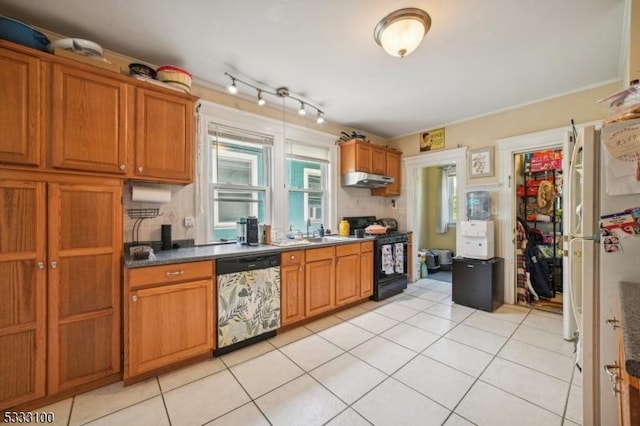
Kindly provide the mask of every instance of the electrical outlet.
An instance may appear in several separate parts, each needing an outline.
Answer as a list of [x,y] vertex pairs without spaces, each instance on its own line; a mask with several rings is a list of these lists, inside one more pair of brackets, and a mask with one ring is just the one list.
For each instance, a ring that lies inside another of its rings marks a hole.
[[194,226],[194,218],[191,216],[188,216],[184,217],[184,227],[189,228],[193,228]]

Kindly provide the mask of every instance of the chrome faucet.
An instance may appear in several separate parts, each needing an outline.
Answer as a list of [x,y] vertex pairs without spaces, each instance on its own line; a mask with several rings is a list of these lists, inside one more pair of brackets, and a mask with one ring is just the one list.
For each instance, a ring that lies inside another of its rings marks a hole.
[[310,236],[310,232],[309,231],[311,226],[311,222],[310,218],[308,218],[307,222],[306,226],[307,224],[307,229],[306,236],[308,237]]

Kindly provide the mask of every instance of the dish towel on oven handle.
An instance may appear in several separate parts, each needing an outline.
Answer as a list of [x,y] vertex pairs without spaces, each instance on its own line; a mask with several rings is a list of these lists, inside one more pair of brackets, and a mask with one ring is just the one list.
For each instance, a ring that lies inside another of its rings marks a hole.
[[404,243],[396,243],[394,246],[395,269],[395,272],[401,274],[405,272],[404,269]]
[[381,267],[383,272],[387,275],[390,275],[394,273],[394,259],[392,247],[389,243],[381,247],[381,251],[382,255],[381,257],[382,263]]

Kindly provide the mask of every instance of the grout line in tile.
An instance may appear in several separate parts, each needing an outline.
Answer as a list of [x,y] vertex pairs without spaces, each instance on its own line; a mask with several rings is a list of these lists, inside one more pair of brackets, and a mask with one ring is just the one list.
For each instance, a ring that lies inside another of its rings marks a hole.
[[71,403],[71,407],[70,407],[66,424],[68,426],[70,426],[70,422],[74,407],[75,403],[76,396],[73,396],[72,399]]
[[160,390],[160,395],[162,399],[162,403],[164,407],[166,416],[169,423],[169,426],[172,426],[171,418],[170,417],[166,403],[165,396],[160,383],[159,376],[155,376],[158,386]]
[[[150,400],[161,395],[161,391],[160,394],[154,395],[126,406],[120,408],[113,411],[92,419],[81,424],[78,426],[83,426],[95,421],[111,415],[127,409],[134,406]],[[71,413],[69,419],[70,422],[71,417]]]
[[574,378],[576,367],[572,368],[572,371],[570,379],[569,386],[565,400],[562,417],[562,424],[564,424],[566,419],[566,415],[568,407],[569,400],[573,385],[573,376]]

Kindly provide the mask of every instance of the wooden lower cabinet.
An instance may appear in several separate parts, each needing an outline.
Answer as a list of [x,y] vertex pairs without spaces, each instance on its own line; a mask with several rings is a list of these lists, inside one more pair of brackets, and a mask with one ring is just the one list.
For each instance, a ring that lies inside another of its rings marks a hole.
[[373,295],[374,265],[374,250],[373,252],[374,243],[370,241],[366,242],[360,243],[360,248],[361,252],[360,259],[360,298],[368,297]]
[[617,363],[620,367],[620,373],[618,379],[618,390],[617,394],[619,421],[619,426],[633,426],[640,425],[640,378],[628,374],[624,366],[625,365],[624,346],[622,334],[622,329],[619,329],[618,336],[618,358]]
[[0,410],[45,396],[46,370],[46,270],[45,266],[46,228],[45,218],[46,200],[46,184],[42,182],[32,182],[1,180],[0,185],[0,293],[2,300],[0,311]]
[[323,247],[325,248],[310,249],[306,250],[305,255],[305,317],[310,317],[330,310],[335,307],[335,263],[334,259],[335,253],[334,247]]
[[285,252],[281,254],[281,327],[301,320],[305,318],[305,281],[304,250]]
[[52,395],[120,372],[120,323],[122,228],[121,186],[51,183],[49,187],[49,230],[48,253],[49,268],[48,311],[48,391]]
[[88,388],[93,382],[118,379],[120,372],[120,307],[122,232],[121,182],[115,180],[93,184],[77,179],[42,175],[40,181],[28,180],[29,173],[0,171],[0,292],[4,305],[0,310],[0,409],[12,408],[41,398],[53,397],[59,393]]
[[335,293],[336,295],[336,307],[354,302],[360,299],[360,243],[355,244],[341,245],[336,247],[336,265],[335,269],[336,279],[335,283],[336,287]]
[[[125,362],[124,377],[126,381],[141,375],[209,352],[214,349],[215,299],[214,301],[213,261],[199,262],[130,269],[126,270],[125,297],[126,314],[125,319]],[[155,278],[155,283],[149,282]]]

